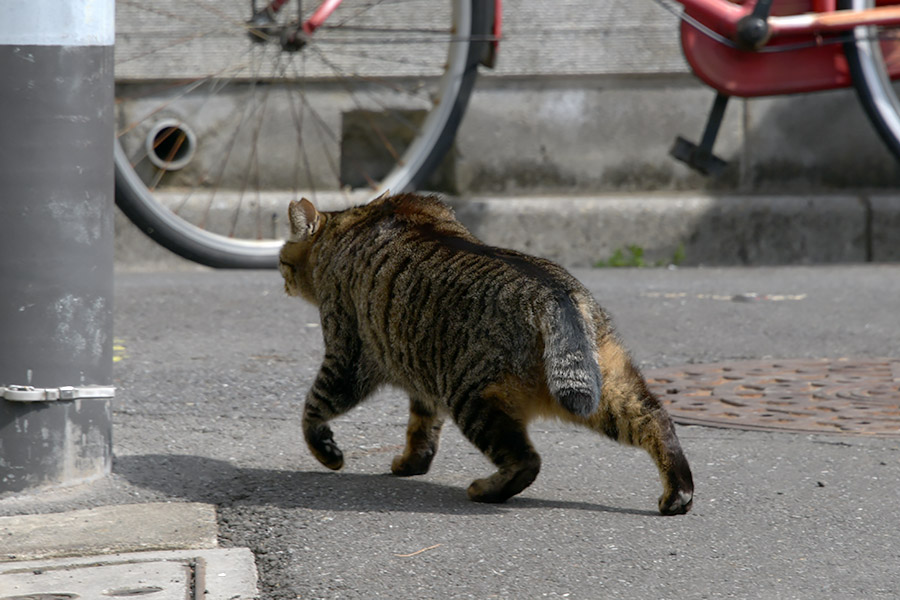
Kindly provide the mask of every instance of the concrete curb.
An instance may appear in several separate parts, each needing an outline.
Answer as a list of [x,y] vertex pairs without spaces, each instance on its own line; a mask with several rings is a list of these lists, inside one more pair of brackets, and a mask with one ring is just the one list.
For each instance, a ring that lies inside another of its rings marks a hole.
[[667,264],[680,255],[682,265],[756,265],[817,264],[900,260],[900,198],[853,196],[717,196],[681,194],[677,195],[614,195],[598,197],[538,197],[514,199],[480,198],[456,203],[458,217],[479,237],[490,244],[513,248],[548,257],[567,266],[588,267],[632,246],[641,248],[647,264]]
[[[674,260],[685,265],[748,265],[823,264],[863,262],[888,262],[900,260],[900,195],[862,194],[790,196],[768,195],[713,195],[697,193],[615,194],[593,196],[478,197],[449,199],[461,221],[485,242],[547,257],[569,267],[592,266],[611,257],[618,250],[628,255],[628,247],[641,248],[646,264],[668,264]],[[116,222],[116,264],[119,269],[142,270],[198,268],[152,243],[119,213]]]
[[59,513],[0,517],[0,597],[94,598],[162,593],[163,598],[194,598],[208,600],[249,599],[258,597],[256,569],[252,552],[245,548],[217,549],[218,536],[215,506],[199,503],[148,503],[110,506]]
[[199,503],[147,503],[109,506],[58,513],[0,517],[0,545],[3,549],[0,561],[65,557],[156,550],[215,548],[218,544],[215,506]]

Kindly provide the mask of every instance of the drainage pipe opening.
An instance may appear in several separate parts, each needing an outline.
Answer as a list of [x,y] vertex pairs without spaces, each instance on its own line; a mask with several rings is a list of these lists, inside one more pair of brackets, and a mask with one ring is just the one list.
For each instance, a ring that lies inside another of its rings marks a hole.
[[184,122],[173,119],[168,119],[157,122],[150,130],[145,141],[148,157],[155,166],[163,170],[172,171],[181,169],[188,165],[193,158],[196,150],[196,135]]

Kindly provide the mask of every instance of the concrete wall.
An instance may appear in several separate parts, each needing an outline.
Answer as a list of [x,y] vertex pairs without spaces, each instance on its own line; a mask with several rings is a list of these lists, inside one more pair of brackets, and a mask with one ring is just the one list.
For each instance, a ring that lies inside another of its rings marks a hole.
[[[676,134],[698,141],[714,94],[690,74],[680,51],[676,18],[651,0],[505,0],[504,5],[504,34],[496,70],[481,75],[457,140],[451,192],[466,194],[572,191],[684,190],[805,192],[813,189],[884,188],[900,184],[896,160],[885,150],[857,104],[853,90],[772,99],[732,100],[715,151],[733,164],[724,176],[712,181],[696,175],[667,154]],[[129,4],[119,3],[117,54],[135,56],[116,69],[119,79],[133,81],[188,75],[193,67],[175,53],[170,64],[158,59],[142,61],[143,33],[153,26],[129,11]],[[179,3],[156,0],[166,10],[178,10]],[[218,60],[212,56],[195,58],[199,63]]]
[[459,189],[473,193],[514,193],[570,189],[576,191],[694,190],[795,193],[816,190],[887,188],[900,184],[896,160],[884,147],[849,90],[794,97],[731,101],[714,152],[730,162],[729,169],[715,180],[700,176],[668,155],[677,134],[698,142],[715,94],[687,76],[656,76],[636,78],[594,76],[571,79],[542,78],[514,80],[484,77],[477,90],[457,139]]

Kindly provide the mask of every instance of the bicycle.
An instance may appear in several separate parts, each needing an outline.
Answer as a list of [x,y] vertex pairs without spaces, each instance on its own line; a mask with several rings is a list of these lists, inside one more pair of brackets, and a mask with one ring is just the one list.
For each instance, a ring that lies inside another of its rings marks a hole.
[[[152,3],[119,0],[119,16],[125,8],[148,14],[138,33],[169,36],[146,52],[117,58],[119,89],[116,200],[130,218],[161,244],[190,259],[215,267],[268,267],[274,265],[283,234],[282,209],[291,195],[307,194],[324,204],[346,205],[371,199],[386,190],[418,189],[449,147],[469,99],[479,65],[492,63],[501,34],[501,0],[450,0],[449,6],[430,0],[321,0],[305,12],[299,0],[294,16],[284,9],[288,0],[273,0],[242,15],[239,5],[196,1],[185,6],[173,0]],[[678,137],[671,154],[704,173],[716,173],[725,163],[711,152],[729,98],[813,92],[854,85],[871,121],[889,147],[900,159],[900,101],[890,80],[900,74],[892,59],[900,50],[892,36],[900,21],[900,0],[679,0],[683,51],[694,74],[718,92],[699,145]],[[128,65],[154,60],[157,49],[168,53],[166,80],[159,84],[127,84]],[[199,164],[193,153],[199,143],[218,148],[207,154],[216,164]],[[205,43],[214,49],[201,75],[193,64]],[[353,149],[368,144],[372,154],[353,161]],[[292,168],[273,168],[289,152]],[[344,112],[340,126],[331,112]],[[228,205],[228,211],[211,209],[217,204]],[[246,151],[234,152],[238,144],[250,146]]]

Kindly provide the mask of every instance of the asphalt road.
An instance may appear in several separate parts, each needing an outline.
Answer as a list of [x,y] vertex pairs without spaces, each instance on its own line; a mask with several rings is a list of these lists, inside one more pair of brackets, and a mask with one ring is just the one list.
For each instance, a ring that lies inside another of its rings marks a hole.
[[[316,310],[301,301],[284,297],[276,272],[203,272],[118,274],[116,288],[115,475],[97,485],[0,503],[0,513],[38,512],[117,503],[169,500],[211,502],[218,506],[221,544],[250,547],[255,553],[265,599],[371,598],[647,598],[900,598],[900,439],[756,432],[681,426],[678,432],[693,467],[696,491],[693,511],[688,516],[664,518],[655,513],[660,486],[652,462],[641,452],[554,422],[536,424],[531,435],[544,460],[541,475],[527,491],[500,507],[467,502],[465,486],[492,469],[449,423],[430,473],[405,480],[389,476],[390,460],[403,444],[406,402],[400,393],[388,389],[334,424],[347,460],[342,473],[328,472],[309,455],[300,434],[301,401],[321,360],[322,346]],[[900,265],[807,268],[575,270],[612,314],[625,341],[643,368],[758,358],[900,356]]]

